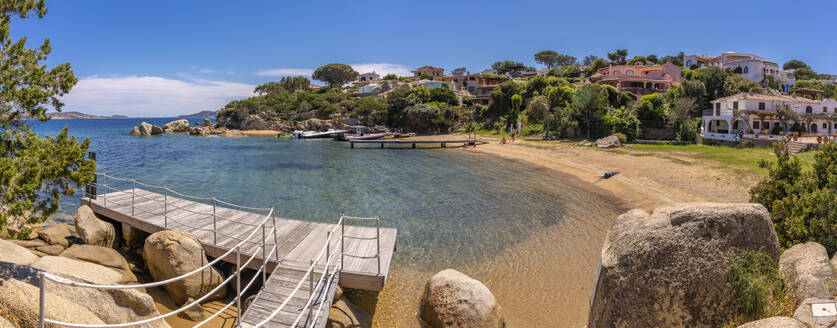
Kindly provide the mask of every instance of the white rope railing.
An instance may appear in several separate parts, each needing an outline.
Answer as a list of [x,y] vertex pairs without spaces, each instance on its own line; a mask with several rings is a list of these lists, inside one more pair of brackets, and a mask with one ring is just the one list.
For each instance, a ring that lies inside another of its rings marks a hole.
[[[85,189],[85,194],[94,198],[103,197],[103,205],[107,207],[108,190],[115,190],[114,194],[122,192],[131,196],[131,204],[109,201],[120,207],[130,207],[132,216],[135,210],[154,215],[162,215],[165,219],[165,227],[170,219],[176,224],[200,231],[213,231],[214,242],[217,246],[217,234],[230,238],[238,243],[212,261],[188,273],[162,281],[142,284],[126,285],[104,285],[85,283],[76,281],[45,272],[40,273],[40,316],[39,325],[43,328],[46,323],[77,328],[115,328],[136,326],[167,318],[182,312],[200,303],[236,278],[236,296],[218,311],[193,327],[201,327],[234,305],[237,305],[237,318],[241,324],[241,299],[245,291],[251,288],[260,274],[265,287],[267,279],[267,260],[275,255],[277,260],[279,255],[279,244],[276,233],[275,212],[273,208],[260,208],[241,206],[212,198],[192,196],[180,193],[166,187],[140,183],[133,179],[118,178],[102,173],[95,173],[102,177],[102,184],[96,182],[92,185],[103,187],[103,194],[99,195],[97,191],[90,193]],[[142,320],[126,323],[93,325],[61,322],[45,318],[45,302],[46,280],[71,286],[106,290],[119,289],[147,288],[161,286],[181,280],[210,268],[220,261],[229,257],[235,252],[236,262],[236,273],[225,279],[202,297],[171,312]],[[273,320],[299,291],[307,279],[310,288],[307,300],[292,326],[296,328],[307,312],[306,326],[313,326],[319,321],[324,305],[331,302],[327,298],[339,272],[343,270],[344,256],[365,259],[378,258],[378,275],[381,271],[380,244],[380,220],[376,218],[341,216],[336,225],[330,230],[322,248],[293,290],[281,304],[266,318],[252,327],[256,328],[261,327]],[[242,209],[256,211],[269,211],[261,222],[256,225],[218,216],[217,204],[223,205],[222,209]],[[168,216],[168,206],[172,206],[175,211],[183,211],[199,215],[212,216],[213,229],[193,227]],[[345,221],[347,220],[375,220],[377,230],[376,237],[345,236]],[[372,256],[362,256],[344,253],[346,238],[366,240],[377,239],[377,254]],[[212,201],[212,213],[205,213],[188,209],[169,202],[168,193],[188,199],[207,201]],[[254,227],[248,236],[242,239],[217,230],[217,219],[225,220],[246,226]],[[262,264],[243,289],[241,287],[241,272],[255,260],[260,250],[262,254]],[[135,206],[136,196],[145,201],[164,201],[164,213],[158,213]],[[147,188],[163,189],[164,194],[162,199],[136,193],[136,185]],[[246,244],[259,244],[242,266],[241,260],[242,247]],[[273,220],[271,226],[274,240],[269,254],[266,233],[267,219]],[[122,183],[131,183],[131,190],[122,190],[106,184],[108,179]],[[340,250],[332,252],[331,243],[338,228],[340,228]],[[315,284],[314,279],[315,270],[325,255],[324,270]],[[252,239],[260,230],[262,234],[261,243]],[[319,301],[315,315],[313,310]]]

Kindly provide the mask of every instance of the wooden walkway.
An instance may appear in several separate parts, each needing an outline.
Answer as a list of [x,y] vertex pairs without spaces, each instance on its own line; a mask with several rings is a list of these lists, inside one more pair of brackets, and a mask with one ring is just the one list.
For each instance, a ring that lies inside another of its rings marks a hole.
[[416,144],[427,144],[434,145],[438,144],[442,148],[446,148],[448,143],[456,146],[463,147],[466,145],[473,146],[485,143],[477,140],[459,139],[427,140],[408,140],[376,139],[374,140],[349,140],[350,148],[355,148],[355,144],[379,144],[381,149],[386,148],[383,146],[387,144],[402,145],[411,145],[411,148],[417,148]]
[[[332,238],[329,247],[331,253],[341,252],[341,239],[343,240],[342,254],[334,256],[343,258],[342,269],[339,274],[339,285],[346,288],[380,291],[385,285],[393,253],[396,248],[396,229],[386,228],[365,227],[345,225],[345,238],[340,234],[344,227],[338,227],[333,223],[323,223],[295,220],[275,217],[275,233],[272,219],[268,219],[263,232],[242,247],[241,255],[242,263],[256,252],[255,257],[247,267],[258,270],[264,262],[264,257],[277,245],[277,252],[267,260],[266,271],[271,273],[266,284],[244,314],[242,322],[246,324],[256,324],[265,318],[286,299],[288,294],[295,288],[324,246],[329,232],[334,230],[338,235]],[[165,230],[187,232],[196,236],[201,242],[207,255],[213,257],[219,257],[246,238],[265,218],[267,213],[238,209],[216,203],[191,200],[176,196],[169,192],[161,193],[135,187],[129,189],[99,194],[95,199],[83,197],[80,203],[88,205],[95,213],[149,233]],[[310,288],[307,281],[268,326],[275,327],[288,327],[300,312],[310,294]],[[326,293],[319,298],[326,301],[316,325],[325,324],[336,284],[332,284],[328,290],[317,289],[314,293]],[[326,260],[324,255],[319,261],[313,277],[316,281],[322,275]],[[236,252],[232,253],[222,260],[236,264]],[[258,251],[263,234],[267,252]]]

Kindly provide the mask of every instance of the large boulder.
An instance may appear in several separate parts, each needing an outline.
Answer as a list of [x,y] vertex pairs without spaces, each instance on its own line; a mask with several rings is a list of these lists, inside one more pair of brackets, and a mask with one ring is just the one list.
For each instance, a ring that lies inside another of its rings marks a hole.
[[735,291],[729,282],[731,268],[730,257],[732,250],[762,250],[776,261],[779,255],[779,244],[768,212],[761,204],[683,203],[659,206],[650,215],[641,210],[635,209],[620,216],[613,222],[603,248],[592,295],[588,327],[720,327],[732,320],[738,312]]
[[167,123],[162,126],[163,133],[177,133],[188,132],[190,127],[189,121],[185,119],[182,119],[173,121]]
[[134,248],[141,248],[143,245],[145,240],[149,235],[148,233],[139,229],[134,228],[126,223],[121,223],[121,228],[123,239],[126,245],[129,249]]
[[124,276],[124,280],[128,282],[137,282],[136,276],[132,273],[129,265],[126,259],[118,252],[111,248],[93,245],[74,245],[69,248],[61,252],[59,256],[97,264],[116,270]]
[[140,122],[142,123],[138,126],[140,134],[142,135],[149,136],[151,135],[153,126],[150,124],[146,122]]
[[829,308],[835,304],[835,301],[831,299],[824,299],[810,298],[804,300],[797,308],[794,313],[793,318],[809,327],[815,328],[835,327],[833,326],[837,321],[837,315],[823,315],[819,312],[815,317],[814,312],[815,307],[825,308]]
[[763,319],[756,321],[752,321],[738,327],[739,328],[807,328],[804,324],[792,318],[786,317],[773,317],[769,318]]
[[66,257],[54,256],[44,256],[32,263],[32,267],[49,272],[85,280],[98,284],[119,284],[130,283],[131,281],[125,278],[123,274],[116,270],[92,263],[81,261]]
[[86,244],[97,245],[107,247],[112,247],[115,239],[115,231],[112,224],[98,219],[91,209],[86,205],[81,205],[74,216],[74,221],[78,235]]
[[203,121],[203,126],[206,127],[212,127],[212,123],[210,119],[204,118]]
[[[81,287],[74,287],[50,281],[47,286],[47,317],[53,319],[69,322],[80,323],[107,323],[111,324],[133,322],[153,317],[159,316],[154,301],[149,295],[134,289],[120,289],[106,290]],[[23,308],[34,307],[34,317],[37,321],[38,293],[39,279],[37,275],[40,270],[32,267],[11,265],[7,263],[0,263],[0,279],[11,278],[7,281],[3,281],[0,285],[4,285],[5,282],[22,282],[33,285],[35,296],[25,304],[21,304]],[[76,311],[82,320],[86,312],[93,313],[96,319],[89,318],[90,322],[86,322],[69,316],[61,319],[50,316],[50,311],[65,311],[67,310]],[[156,328],[169,328],[168,324],[163,319],[135,327]],[[57,272],[50,272],[66,278],[87,283],[97,283],[75,276],[67,276]],[[64,302],[59,305],[49,305],[49,297],[59,298]],[[35,327],[21,324],[21,327]],[[0,291],[4,287],[0,286]]]
[[361,309],[356,305],[342,297],[333,303],[329,312],[326,327],[331,328],[358,327],[372,327],[372,320],[368,313]]
[[836,287],[831,267],[826,249],[818,243],[814,242],[810,242],[802,244],[798,244],[783,252],[779,261],[781,271],[788,271],[792,273],[794,290],[794,295],[797,300],[804,300],[810,298],[833,298],[832,289]]
[[51,255],[55,256],[59,254],[65,250],[66,248],[61,245],[56,244],[52,245],[49,245],[37,247],[34,248],[34,250],[47,255]]
[[[0,262],[0,314],[16,323],[18,327],[38,327],[39,318],[40,284],[39,274],[40,270],[31,267],[17,265],[6,262]],[[100,324],[104,323],[99,317],[82,305],[55,294],[53,288],[47,288],[45,295],[45,317],[58,321],[65,322],[88,324]],[[53,287],[55,283],[48,283],[47,287]],[[50,324],[46,327],[63,327]]]
[[419,315],[430,327],[439,328],[469,327],[488,328],[505,327],[504,320],[499,306],[490,290],[480,282],[452,269],[446,269],[434,275],[426,284],[420,303]]
[[[208,263],[201,244],[196,237],[187,233],[167,230],[151,234],[146,240],[143,250],[143,258],[150,273],[155,281],[167,280],[195,270]],[[223,277],[215,268],[209,267],[200,272],[173,283],[165,284],[165,288],[176,303],[182,304],[189,298],[200,299],[223,281]],[[221,288],[207,299],[211,300],[223,298],[226,294],[226,288]]]
[[163,133],[163,129],[158,126],[152,125],[146,122],[143,122],[139,125],[134,127],[131,132],[130,135],[148,136],[155,135],[159,135]]
[[0,239],[0,261],[14,263],[20,265],[29,265],[40,258],[24,247],[15,244],[6,240]]
[[75,228],[65,223],[56,224],[41,230],[38,233],[39,238],[50,244],[57,244],[67,248],[71,242],[75,243],[79,240]]
[[617,136],[613,135],[610,136],[602,138],[596,140],[596,146],[600,148],[604,148],[621,147],[622,145],[620,141]]

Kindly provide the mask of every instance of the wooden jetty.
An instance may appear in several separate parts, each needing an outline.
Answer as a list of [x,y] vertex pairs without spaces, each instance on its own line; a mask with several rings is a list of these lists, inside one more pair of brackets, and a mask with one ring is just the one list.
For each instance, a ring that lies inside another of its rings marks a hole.
[[470,139],[451,139],[429,140],[396,140],[389,139],[385,140],[349,140],[350,148],[355,148],[355,144],[379,144],[381,149],[384,149],[386,144],[395,145],[411,145],[411,148],[416,148],[417,144],[423,144],[438,145],[442,148],[447,148],[448,144],[459,146],[474,146],[479,144],[483,144],[486,142]]
[[[335,223],[312,222],[275,217],[267,218],[274,210],[242,207],[212,198],[202,198],[179,194],[165,187],[161,190],[152,190],[159,187],[142,184],[133,180],[121,179],[99,174],[97,186],[106,191],[97,194],[95,189],[86,189],[81,203],[88,206],[97,214],[149,233],[167,230],[187,232],[197,237],[209,257],[217,257],[230,253],[221,260],[238,265],[246,258],[253,258],[246,267],[257,270],[263,267],[264,285],[241,318],[242,326],[256,325],[270,316],[281,304],[285,305],[272,319],[265,323],[264,327],[290,327],[302,312],[306,320],[296,323],[298,327],[324,327],[336,286],[373,291],[381,291],[386,282],[393,253],[396,249],[397,229],[381,227],[377,219],[342,217]],[[346,220],[375,220],[376,226],[355,226],[347,224]],[[259,226],[262,233],[254,232],[258,240],[243,243]],[[241,248],[238,252],[230,250],[237,245]],[[310,267],[313,273],[305,276]],[[328,256],[322,256],[324,248]]]

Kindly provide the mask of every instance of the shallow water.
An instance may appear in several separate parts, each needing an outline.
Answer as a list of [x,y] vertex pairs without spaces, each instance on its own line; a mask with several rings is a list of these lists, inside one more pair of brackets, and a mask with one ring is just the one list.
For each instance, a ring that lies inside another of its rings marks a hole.
[[[129,136],[128,131],[142,119],[113,119],[109,120],[55,120],[34,126],[39,133],[54,134],[68,124],[73,135],[91,139],[91,150],[97,152],[99,171],[152,184],[165,185],[180,192],[200,196],[212,196],[234,203],[257,207],[275,207],[278,216],[334,223],[341,213],[354,216],[379,216],[384,226],[398,228],[398,250],[395,254],[387,287],[380,295],[374,319],[378,327],[416,326],[417,302],[427,278],[441,269],[454,268],[485,282],[494,291],[511,325],[577,327],[583,325],[596,262],[606,230],[619,209],[611,201],[575,187],[565,178],[545,169],[484,154],[453,149],[382,150],[378,149],[348,149],[347,144],[328,140],[291,140],[286,138],[260,137],[237,138],[195,137],[179,134],[149,137]],[[78,205],[78,196],[63,198],[61,214],[71,215]],[[149,123],[161,125],[173,119],[146,119]]]

